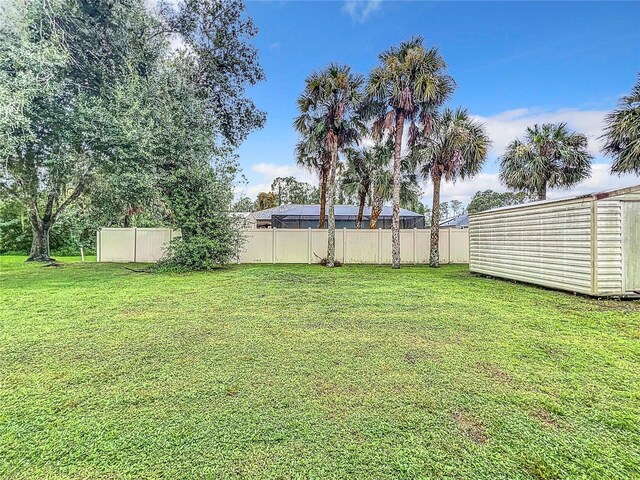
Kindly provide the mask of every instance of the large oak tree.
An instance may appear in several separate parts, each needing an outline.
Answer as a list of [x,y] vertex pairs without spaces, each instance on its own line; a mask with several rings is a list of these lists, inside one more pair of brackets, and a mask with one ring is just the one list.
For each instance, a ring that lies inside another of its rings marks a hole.
[[[49,260],[49,230],[68,207],[94,189],[107,185],[114,192],[127,192],[128,198],[118,199],[125,209],[138,204],[152,189],[154,201],[160,196],[183,233],[183,242],[220,231],[225,237],[225,205],[230,202],[228,188],[236,169],[232,153],[251,130],[262,125],[265,116],[245,96],[245,86],[261,80],[264,75],[257,61],[257,50],[247,41],[257,32],[252,22],[242,17],[242,1],[187,0],[175,8],[163,3],[154,13],[143,0],[117,2],[78,0],[55,0],[47,2],[13,0],[3,3],[3,21],[0,25],[0,104],[5,114],[0,117],[0,150],[4,159],[0,173],[0,194],[19,201],[26,208],[33,232],[30,260]],[[208,214],[217,211],[219,218],[211,224]],[[194,210],[193,205],[203,206],[205,199],[208,207]],[[215,249],[220,242],[216,240],[208,246]],[[226,255],[210,254],[219,261]]]

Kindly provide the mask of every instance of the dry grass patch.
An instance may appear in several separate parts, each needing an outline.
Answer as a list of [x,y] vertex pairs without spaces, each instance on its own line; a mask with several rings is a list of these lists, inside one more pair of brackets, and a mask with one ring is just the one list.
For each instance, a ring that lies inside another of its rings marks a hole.
[[461,410],[456,410],[452,416],[457,425],[467,438],[477,445],[484,445],[488,440],[485,428],[479,419],[472,415]]

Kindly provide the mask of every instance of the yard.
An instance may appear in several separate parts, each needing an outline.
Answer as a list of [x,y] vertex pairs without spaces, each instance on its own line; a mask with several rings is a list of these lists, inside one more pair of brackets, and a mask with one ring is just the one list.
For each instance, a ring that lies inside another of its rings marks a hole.
[[82,264],[71,258],[58,268],[23,263],[20,257],[0,257],[0,476],[4,478],[260,478],[640,478],[640,303],[596,300],[470,275],[465,266],[405,267],[349,266],[332,270],[306,265],[234,266],[207,274],[137,274],[114,264]]

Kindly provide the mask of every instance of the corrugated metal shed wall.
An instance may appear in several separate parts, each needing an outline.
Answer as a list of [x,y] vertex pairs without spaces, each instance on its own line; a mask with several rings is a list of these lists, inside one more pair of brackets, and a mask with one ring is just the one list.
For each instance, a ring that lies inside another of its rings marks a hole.
[[592,245],[591,238],[592,199],[581,199],[577,201],[559,204],[544,204],[513,209],[484,212],[471,217],[469,231],[470,253],[470,270],[474,272],[583,293],[592,293],[591,262]]
[[597,215],[596,228],[596,237],[597,241],[596,250],[595,274],[596,280],[593,292],[603,295],[619,293],[623,291],[622,221],[621,214],[621,201],[607,199],[594,202]]
[[636,281],[635,262],[640,246],[637,250],[625,244],[625,232],[636,232],[640,220],[640,186],[594,195],[498,209],[471,215],[469,231],[470,259],[470,270],[474,272],[521,281],[574,292],[596,295],[613,295],[630,294],[640,288],[640,277]]

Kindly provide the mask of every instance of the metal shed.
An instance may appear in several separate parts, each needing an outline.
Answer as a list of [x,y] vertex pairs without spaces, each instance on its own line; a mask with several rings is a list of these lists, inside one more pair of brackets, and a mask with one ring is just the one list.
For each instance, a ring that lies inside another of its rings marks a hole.
[[469,237],[470,247],[470,270],[476,273],[505,278],[593,296],[611,296],[640,297],[640,185],[632,187],[557,200],[548,200],[490,210],[470,215]]

